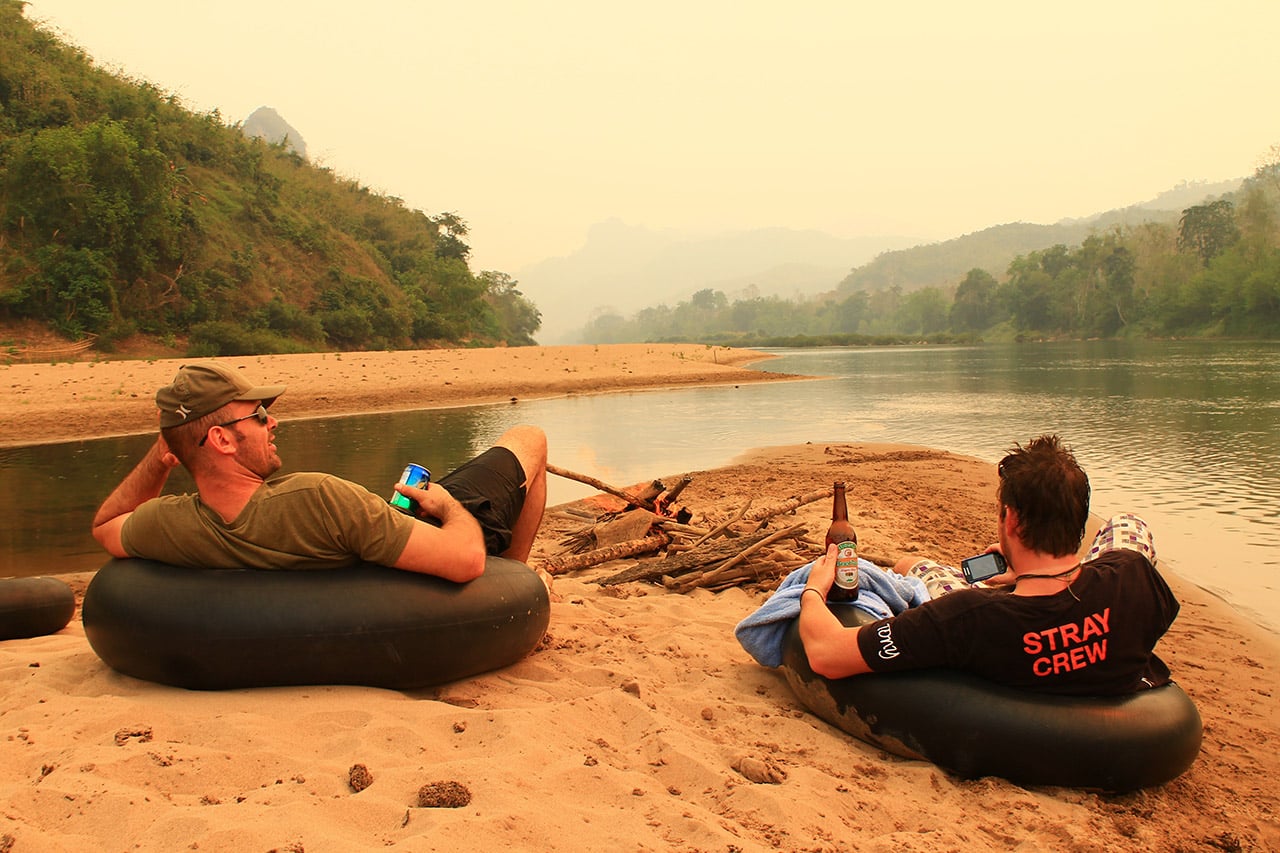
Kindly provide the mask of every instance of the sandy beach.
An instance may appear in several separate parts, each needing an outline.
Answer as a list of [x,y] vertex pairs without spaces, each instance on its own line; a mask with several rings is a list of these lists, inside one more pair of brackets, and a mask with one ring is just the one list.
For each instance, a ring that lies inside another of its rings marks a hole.
[[[282,419],[456,406],[652,387],[768,381],[790,377],[747,370],[744,365],[771,357],[755,351],[697,345],[580,345],[548,347],[461,349],[228,357],[217,360],[240,369],[257,382],[288,385],[289,391],[272,408]],[[86,359],[68,362],[0,364],[0,447],[138,433],[156,429],[154,391],[169,382],[184,359],[101,361]]]
[[[1183,610],[1158,650],[1205,720],[1202,754],[1186,774],[1158,788],[1120,795],[1064,788],[1023,788],[996,778],[960,780],[927,763],[892,757],[827,725],[800,706],[779,672],[759,666],[737,643],[732,628],[768,596],[758,586],[675,594],[654,583],[603,587],[595,581],[631,564],[625,560],[554,577],[551,625],[539,648],[516,666],[415,693],[336,686],[195,692],[139,681],[108,670],[87,644],[79,613],[56,635],[0,643],[0,676],[6,687],[0,718],[0,851],[249,850],[305,852],[366,850],[885,851],[1280,851],[1279,641],[1161,564]],[[277,409],[289,417],[470,403],[663,385],[765,381],[742,367],[762,354],[707,347],[605,346],[228,358],[258,381],[290,384]],[[751,450],[721,470],[660,472],[664,482],[693,477],[678,501],[708,528],[730,518],[750,498],[784,499],[847,480],[862,553],[877,561],[909,552],[951,561],[982,549],[995,536],[993,465],[934,449],[899,445],[825,443]],[[181,361],[0,365],[0,446],[143,431],[155,422],[152,396]],[[557,555],[583,520],[568,507],[551,507],[529,561],[536,566]],[[418,789],[437,782],[455,782],[471,794],[464,808],[420,808]],[[787,523],[804,522],[820,538],[829,517],[829,501],[802,506]],[[354,765],[366,768],[373,782],[357,792],[349,782]],[[81,593],[88,574],[65,577]]]

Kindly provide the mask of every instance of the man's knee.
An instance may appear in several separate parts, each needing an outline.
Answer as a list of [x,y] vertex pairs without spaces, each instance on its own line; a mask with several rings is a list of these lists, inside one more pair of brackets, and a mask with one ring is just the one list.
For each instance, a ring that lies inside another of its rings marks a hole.
[[547,439],[542,429],[532,425],[519,425],[510,428],[500,436],[495,445],[509,449],[520,462],[524,470],[526,478],[533,478],[541,475],[545,471],[547,459]]

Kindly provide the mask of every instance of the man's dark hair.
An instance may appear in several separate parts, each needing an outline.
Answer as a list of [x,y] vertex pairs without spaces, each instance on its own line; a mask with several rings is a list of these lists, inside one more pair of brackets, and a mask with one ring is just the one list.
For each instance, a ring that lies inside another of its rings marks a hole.
[[1034,439],[1025,446],[1016,444],[998,465],[999,481],[998,498],[1001,505],[1017,511],[1019,536],[1026,547],[1058,557],[1072,554],[1077,551],[1083,538],[1089,511],[1090,489],[1088,478],[1069,448],[1065,447],[1057,435],[1044,435]]

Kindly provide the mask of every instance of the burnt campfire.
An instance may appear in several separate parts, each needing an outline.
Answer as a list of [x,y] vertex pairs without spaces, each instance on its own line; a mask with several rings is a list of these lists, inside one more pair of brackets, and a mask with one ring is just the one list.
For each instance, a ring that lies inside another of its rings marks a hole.
[[[717,523],[691,524],[697,513],[676,501],[694,477],[685,475],[669,489],[658,479],[628,492],[588,476],[548,465],[548,472],[592,486],[616,499],[612,507],[594,511],[580,507],[569,511],[582,524],[560,539],[560,550],[539,567],[553,576],[579,572],[615,561],[635,561],[624,569],[591,581],[607,587],[635,581],[660,583],[670,591],[687,592],[696,589],[723,590],[737,585],[772,589],[787,573],[821,555],[821,530],[816,541],[805,523],[793,521],[797,507],[833,497],[830,488],[788,498],[754,509],[750,500]],[[781,523],[790,514],[790,524]]]

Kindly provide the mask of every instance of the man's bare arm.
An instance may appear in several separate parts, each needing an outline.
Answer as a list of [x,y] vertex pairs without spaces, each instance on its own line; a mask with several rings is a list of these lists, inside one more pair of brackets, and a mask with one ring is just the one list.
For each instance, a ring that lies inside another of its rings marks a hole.
[[442,523],[439,527],[424,523],[416,524],[403,551],[393,564],[394,568],[439,576],[455,582],[466,582],[480,576],[484,572],[486,554],[483,533],[477,520],[440,485],[430,485],[426,490],[397,485],[396,489],[412,499],[423,514],[437,519]]
[[799,632],[810,667],[814,672],[827,678],[840,678],[872,671],[864,659],[857,642],[858,627],[846,627],[832,613],[825,600],[834,579],[835,557],[835,545],[828,547],[827,553],[814,564],[800,600]]
[[159,496],[170,473],[179,463],[169,450],[163,438],[158,436],[156,441],[143,458],[106,499],[98,510],[93,520],[92,532],[94,537],[113,557],[128,557],[121,544],[121,530],[129,515],[139,506],[146,501]]

